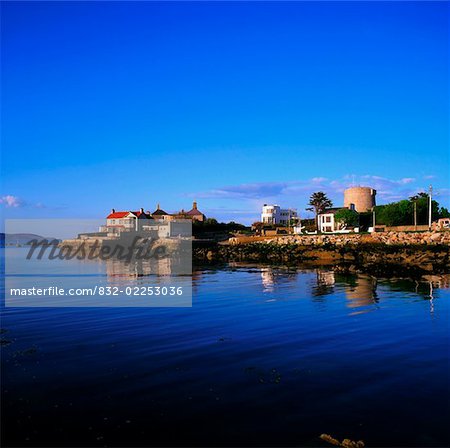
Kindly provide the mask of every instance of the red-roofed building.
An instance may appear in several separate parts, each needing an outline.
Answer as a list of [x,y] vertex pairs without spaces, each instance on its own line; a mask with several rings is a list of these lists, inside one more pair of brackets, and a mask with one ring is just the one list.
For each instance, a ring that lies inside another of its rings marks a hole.
[[114,209],[112,209],[110,214],[106,218],[106,226],[102,226],[100,230],[109,233],[117,234],[123,231],[137,230],[142,228],[142,225],[153,219],[149,212],[144,212],[143,207],[138,211],[117,211]]

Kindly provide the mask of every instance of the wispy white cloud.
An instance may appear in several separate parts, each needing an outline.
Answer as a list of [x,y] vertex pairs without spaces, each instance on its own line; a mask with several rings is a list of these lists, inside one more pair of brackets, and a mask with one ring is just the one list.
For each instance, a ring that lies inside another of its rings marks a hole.
[[[428,183],[422,178],[409,177],[389,178],[373,174],[367,174],[359,175],[349,174],[340,178],[332,179],[324,177],[315,177],[305,180],[301,180],[273,182],[261,182],[224,186],[216,189],[188,194],[188,196],[205,199],[207,203],[214,204],[212,209],[207,210],[211,216],[223,217],[223,219],[236,219],[240,221],[249,223],[259,219],[259,214],[263,203],[274,203],[282,206],[297,208],[302,217],[307,217],[311,216],[306,210],[310,195],[314,192],[321,191],[325,192],[332,200],[335,206],[343,205],[343,196],[344,190],[352,186],[367,186],[373,188],[377,191],[376,204],[384,204],[408,198],[419,192],[428,190]],[[436,199],[446,207],[450,197],[448,189],[442,188],[435,188],[434,192]]]
[[65,205],[49,206],[44,203],[40,202],[34,203],[23,199],[15,195],[8,194],[6,195],[0,196],[0,204],[7,208],[16,208],[39,209],[60,210],[68,207]]
[[12,208],[16,208],[21,207],[25,205],[24,201],[18,197],[13,195],[5,195],[0,197],[0,204],[4,205],[5,207]]
[[227,199],[237,199],[250,200],[259,199],[264,201],[285,196],[303,196],[308,195],[315,191],[322,190],[329,195],[337,197],[347,188],[353,185],[369,186],[377,190],[377,196],[382,201],[392,201],[407,197],[412,194],[420,190],[423,186],[417,184],[416,178],[408,177],[397,179],[391,179],[375,175],[352,176],[348,175],[340,179],[330,179],[323,177],[315,177],[311,179],[286,182],[266,182],[225,186],[221,188],[198,193],[194,193],[196,197],[206,198]]

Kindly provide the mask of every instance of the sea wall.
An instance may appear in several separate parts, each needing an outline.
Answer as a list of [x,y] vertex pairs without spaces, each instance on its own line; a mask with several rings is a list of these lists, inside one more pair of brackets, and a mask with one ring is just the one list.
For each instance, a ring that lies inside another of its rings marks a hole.
[[266,237],[238,237],[230,238],[229,243],[233,245],[245,243],[259,242],[279,244],[289,244],[293,243],[308,246],[318,246],[326,244],[330,244],[338,246],[359,244],[364,243],[382,243],[388,245],[428,245],[445,244],[450,245],[450,231],[422,232],[376,232],[368,234],[364,233],[338,234],[302,235],[293,235]]
[[251,242],[241,242],[239,238],[234,238],[227,244],[215,244],[199,246],[194,245],[194,262],[249,262],[320,265],[339,265],[350,270],[387,275],[420,275],[434,273],[450,273],[450,232],[425,232],[421,233],[391,232],[371,234],[323,235],[298,235],[284,236]]

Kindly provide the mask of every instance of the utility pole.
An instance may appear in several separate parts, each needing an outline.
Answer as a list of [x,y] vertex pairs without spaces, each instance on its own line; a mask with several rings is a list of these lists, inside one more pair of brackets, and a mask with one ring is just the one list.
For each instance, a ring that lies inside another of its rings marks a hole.
[[417,199],[415,199],[414,202],[414,230],[417,231]]
[[429,187],[429,229],[431,232],[432,218],[432,193],[433,189],[431,184]]
[[375,207],[373,209],[373,231],[375,231],[376,220],[376,216]]

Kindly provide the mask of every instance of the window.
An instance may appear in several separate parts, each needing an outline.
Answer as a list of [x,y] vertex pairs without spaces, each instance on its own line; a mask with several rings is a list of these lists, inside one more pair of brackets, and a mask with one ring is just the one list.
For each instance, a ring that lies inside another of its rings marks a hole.
[[326,217],[326,222],[329,223],[331,223],[331,217],[329,216]]

